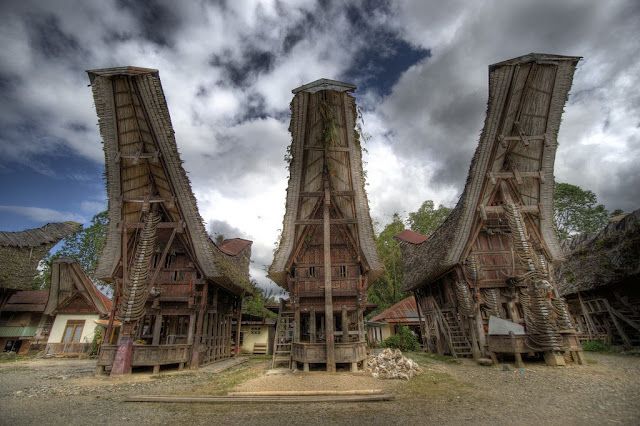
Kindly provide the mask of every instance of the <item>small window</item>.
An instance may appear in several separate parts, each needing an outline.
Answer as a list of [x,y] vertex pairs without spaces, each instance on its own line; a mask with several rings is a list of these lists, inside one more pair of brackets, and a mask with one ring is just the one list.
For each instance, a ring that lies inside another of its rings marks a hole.
[[348,277],[347,276],[347,266],[345,265],[340,265],[339,268],[339,277],[344,278]]
[[308,272],[309,277],[316,277],[316,270],[314,266],[310,266]]
[[68,320],[66,324],[63,336],[62,343],[79,343],[82,333],[85,322],[84,320]]

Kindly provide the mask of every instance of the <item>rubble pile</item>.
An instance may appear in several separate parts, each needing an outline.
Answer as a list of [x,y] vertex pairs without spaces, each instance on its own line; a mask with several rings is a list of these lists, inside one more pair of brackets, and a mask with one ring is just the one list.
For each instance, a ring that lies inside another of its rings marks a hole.
[[401,350],[387,348],[376,355],[371,355],[367,360],[366,369],[370,371],[373,377],[385,379],[403,379],[408,380],[423,371],[416,362],[403,356]]

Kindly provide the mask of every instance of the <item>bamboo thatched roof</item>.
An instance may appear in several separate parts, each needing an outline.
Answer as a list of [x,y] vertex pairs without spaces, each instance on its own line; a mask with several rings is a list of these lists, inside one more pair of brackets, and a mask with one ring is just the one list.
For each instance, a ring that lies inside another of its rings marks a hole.
[[631,279],[637,280],[640,275],[640,208],[620,220],[613,221],[598,233],[581,235],[573,238],[563,245],[566,255],[566,260],[555,270],[558,290],[561,295],[568,295],[580,291],[587,291],[611,285]]
[[[138,222],[143,206],[142,202],[126,202],[126,200],[143,200],[158,196],[162,203],[163,213],[170,221],[185,224],[184,239],[194,255],[194,261],[205,277],[214,281],[235,293],[249,290],[248,273],[248,261],[226,254],[219,249],[208,236],[185,170],[182,165],[166,101],[157,70],[137,67],[120,67],[88,71],[99,121],[100,130],[104,144],[108,202],[109,225],[106,244],[98,265],[96,275],[102,280],[111,281],[121,257],[121,235],[120,228],[123,223]],[[147,194],[151,183],[157,188],[158,194]]]
[[411,290],[436,279],[462,261],[473,225],[479,220],[479,208],[486,202],[496,185],[495,173],[505,170],[516,170],[520,173],[541,173],[539,179],[529,179],[517,183],[522,205],[536,209],[541,238],[551,261],[560,260],[562,256],[553,225],[553,198],[554,182],[553,171],[559,125],[579,57],[575,57],[533,53],[489,66],[489,92],[485,122],[478,146],[473,157],[464,190],[456,206],[446,220],[424,243],[417,245],[400,241],[404,265],[405,289]]
[[382,265],[378,257],[365,189],[362,162],[362,152],[356,126],[357,114],[355,100],[350,93],[356,87],[350,84],[326,79],[321,79],[292,90],[295,95],[291,103],[291,120],[289,130],[292,136],[290,170],[282,235],[269,270],[269,277],[282,287],[286,287],[286,273],[289,261],[307,226],[298,222],[313,218],[319,197],[323,190],[323,161],[324,138],[322,108],[327,108],[331,117],[331,139],[328,158],[329,184],[333,194],[331,202],[342,218],[353,222],[344,226],[359,246],[360,256],[366,264],[369,282],[373,282],[382,273]]
[[62,223],[50,223],[42,227],[16,232],[0,232],[0,288],[25,289],[31,289],[38,265],[54,245],[64,238],[80,230],[83,225],[73,222],[64,222]]
[[80,230],[81,224],[69,221],[60,223],[49,223],[39,228],[34,228],[16,232],[0,232],[0,246],[9,247],[34,247],[53,243],[54,245],[62,239]]

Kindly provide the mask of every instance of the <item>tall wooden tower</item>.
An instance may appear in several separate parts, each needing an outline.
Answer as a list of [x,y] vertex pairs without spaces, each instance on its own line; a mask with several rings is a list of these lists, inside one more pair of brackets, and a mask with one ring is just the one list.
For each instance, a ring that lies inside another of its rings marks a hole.
[[[163,365],[196,366],[232,356],[232,318],[240,322],[242,296],[249,289],[248,272],[251,242],[247,241],[242,250],[231,253],[224,251],[224,244],[216,246],[206,232],[186,172],[182,166],[166,102],[157,70],[134,67],[120,67],[88,71],[104,144],[109,223],[105,246],[97,268],[97,275],[103,280],[114,284],[115,299],[105,342],[102,346],[97,363],[101,369],[110,369],[112,375],[130,373],[133,366],[153,366],[156,373]],[[111,341],[115,325],[121,324],[119,336]]]
[[295,89],[291,109],[292,114],[290,128],[292,139],[290,150],[290,174],[282,236],[268,275],[289,293],[294,326],[291,344],[291,360],[309,369],[309,364],[326,364],[327,371],[335,371],[336,364],[349,364],[353,370],[366,356],[366,348],[363,317],[366,306],[366,287],[382,273],[382,267],[377,254],[364,184],[360,143],[356,127],[357,112],[354,98],[350,94],[356,86],[332,80],[321,79]]

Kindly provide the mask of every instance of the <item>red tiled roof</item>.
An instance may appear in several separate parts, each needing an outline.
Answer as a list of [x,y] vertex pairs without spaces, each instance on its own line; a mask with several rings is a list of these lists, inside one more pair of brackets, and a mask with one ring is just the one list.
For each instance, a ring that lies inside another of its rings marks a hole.
[[246,248],[252,244],[252,241],[244,239],[238,238],[234,238],[232,239],[225,239],[219,247],[226,255],[235,256],[239,254]]
[[43,312],[49,297],[49,290],[32,290],[30,291],[18,291],[11,296],[3,309],[5,311],[20,311]]
[[421,244],[426,241],[428,237],[422,234],[413,231],[408,229],[401,232],[394,237],[400,240],[406,242],[417,245]]
[[394,323],[411,322],[415,322],[419,320],[415,299],[412,295],[393,305],[379,314],[371,318],[370,322],[390,322]]

